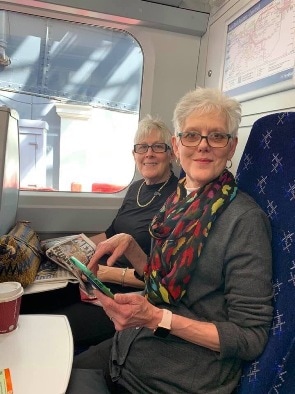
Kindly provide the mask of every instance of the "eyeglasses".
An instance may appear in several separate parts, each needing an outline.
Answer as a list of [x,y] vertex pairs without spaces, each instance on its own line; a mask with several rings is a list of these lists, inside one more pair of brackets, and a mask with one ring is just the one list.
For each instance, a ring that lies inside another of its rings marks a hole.
[[230,138],[232,138],[231,134],[224,133],[214,132],[209,133],[207,136],[202,136],[199,132],[191,131],[189,132],[181,132],[177,134],[183,146],[190,147],[196,147],[201,143],[202,139],[206,139],[206,141],[210,147],[217,148],[221,148],[226,147],[228,143]]
[[170,149],[170,147],[165,143],[156,143],[151,145],[145,144],[135,144],[134,147],[134,152],[137,153],[142,154],[147,152],[150,147],[154,153],[163,153]]

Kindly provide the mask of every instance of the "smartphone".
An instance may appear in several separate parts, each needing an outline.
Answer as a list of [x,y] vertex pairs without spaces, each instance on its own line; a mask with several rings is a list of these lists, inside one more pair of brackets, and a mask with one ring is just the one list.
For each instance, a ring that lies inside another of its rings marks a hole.
[[103,284],[85,265],[76,258],[74,256],[70,256],[70,261],[79,269],[80,269],[87,278],[92,285],[97,289],[103,292],[103,293],[111,298],[114,298],[114,294],[110,291],[110,289]]

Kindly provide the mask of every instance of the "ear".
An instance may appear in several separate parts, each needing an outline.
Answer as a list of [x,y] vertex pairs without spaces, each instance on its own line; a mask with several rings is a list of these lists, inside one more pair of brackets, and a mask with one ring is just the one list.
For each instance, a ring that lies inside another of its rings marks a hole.
[[173,146],[170,147],[172,148],[168,151],[170,152],[171,161],[174,161],[176,158],[174,152]]
[[174,158],[177,159],[179,155],[178,144],[177,138],[174,136],[172,136],[172,146]]
[[233,157],[236,150],[237,145],[238,141],[238,138],[236,137],[231,140],[231,142],[230,149],[228,155],[228,157],[229,161]]

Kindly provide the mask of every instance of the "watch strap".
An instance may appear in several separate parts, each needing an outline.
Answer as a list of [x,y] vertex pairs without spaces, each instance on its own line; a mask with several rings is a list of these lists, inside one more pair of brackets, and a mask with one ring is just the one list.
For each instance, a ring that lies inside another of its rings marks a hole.
[[170,331],[171,329],[172,317],[172,313],[170,310],[164,309],[163,308],[163,313],[162,318],[157,327],[154,331],[154,332],[159,328],[163,328]]

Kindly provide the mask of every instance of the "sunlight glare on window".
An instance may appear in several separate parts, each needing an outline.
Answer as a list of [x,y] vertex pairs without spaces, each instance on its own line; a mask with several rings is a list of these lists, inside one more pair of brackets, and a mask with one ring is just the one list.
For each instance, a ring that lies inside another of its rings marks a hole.
[[101,192],[113,192],[127,188],[134,176],[135,166],[132,154],[133,138],[138,125],[142,82],[143,58],[141,47],[129,33],[116,29],[91,25],[82,24],[8,11],[0,11],[2,17],[5,21],[6,52],[12,63],[2,72],[0,82],[0,104],[16,110],[19,115],[20,157],[20,187],[25,190]]

